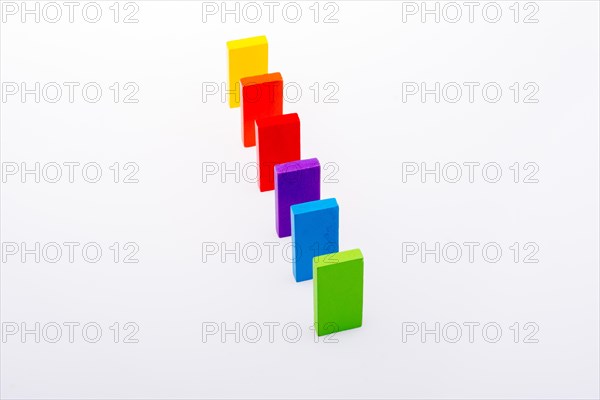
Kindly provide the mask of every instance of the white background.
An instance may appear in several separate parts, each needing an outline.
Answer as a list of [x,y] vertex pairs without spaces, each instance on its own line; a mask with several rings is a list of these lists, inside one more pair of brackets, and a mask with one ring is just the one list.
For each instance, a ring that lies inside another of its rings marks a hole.
[[[466,13],[457,24],[409,15],[403,23],[402,2],[337,1],[337,23],[323,24],[324,8],[315,24],[312,2],[300,2],[303,13],[300,23],[287,23],[278,7],[271,24],[266,13],[258,24],[204,15],[201,1],[138,1],[137,24],[113,23],[112,2],[99,2],[104,13],[98,23],[87,23],[77,8],[73,24],[65,17],[56,24],[8,15],[0,28],[2,83],[96,82],[104,89],[100,101],[88,104],[77,90],[73,104],[65,96],[55,104],[11,95],[1,105],[1,156],[4,169],[11,163],[96,162],[102,167],[102,180],[92,185],[77,174],[73,184],[64,176],[57,184],[9,175],[1,190],[2,243],[95,242],[104,250],[99,263],[86,262],[79,251],[73,264],[64,256],[57,264],[6,254],[1,270],[1,318],[5,331],[12,322],[32,330],[36,324],[79,322],[72,344],[65,326],[57,344],[30,334],[7,336],[1,346],[1,394],[3,398],[445,398],[599,398],[598,318],[599,312],[598,234],[599,6],[596,1],[538,1],[537,23],[523,23],[524,2],[518,24],[508,2],[499,2],[503,15],[498,23],[487,23],[478,7],[471,24]],[[203,86],[227,81],[225,41],[263,34],[269,38],[270,69],[303,89],[298,102],[286,102],[284,112],[298,112],[302,123],[302,155],[335,166],[334,182],[322,183],[322,197],[336,197],[340,206],[340,249],[360,248],[365,255],[364,326],[316,343],[312,330],[312,282],[295,283],[282,248],[290,239],[278,239],[275,233],[273,192],[260,193],[255,183],[233,176],[202,176],[203,169],[214,163],[243,168],[255,160],[255,149],[242,148],[239,109],[232,109],[216,95],[203,99]],[[402,179],[403,162],[428,163],[498,162],[504,174],[498,183],[486,183],[479,169],[472,184],[465,175],[457,184],[412,176]],[[471,264],[466,254],[456,263],[413,256],[401,260],[403,243],[497,242],[504,252],[497,264],[484,261],[479,247]],[[464,96],[456,103],[413,96],[403,103],[402,83],[480,82],[473,104]],[[264,253],[257,261],[203,254],[203,245],[223,242],[229,248],[257,243]],[[230,335],[202,337],[203,327],[212,322],[230,329],[255,323],[264,327],[258,344]],[[431,329],[454,322],[464,327],[457,344],[451,330],[436,343],[434,335],[402,337],[410,321]],[[116,82],[138,84],[137,103],[114,103],[109,86]],[[109,245],[135,241],[139,263],[114,263]],[[139,183],[113,183],[111,164],[137,163]],[[511,164],[537,163],[537,183],[513,183]],[[513,82],[538,84],[537,103],[513,102]],[[537,243],[536,263],[514,262],[511,244]],[[496,104],[482,99],[481,85],[496,81],[504,91]],[[104,331],[98,343],[85,342],[80,327],[95,321]],[[491,321],[503,329],[497,343],[487,343],[480,328]],[[286,322],[302,327],[302,337],[294,344],[281,331]],[[123,343],[124,323],[136,323],[138,343]],[[535,343],[524,343],[526,322],[539,326]],[[336,103],[323,102],[328,81],[337,85]],[[464,322],[480,323],[471,344]],[[116,344],[110,326],[119,321],[122,334]],[[279,323],[270,344],[267,322]],[[310,88],[316,81],[321,89],[317,103]],[[520,323],[519,343],[514,343],[513,323]],[[279,243],[271,260],[265,243]]]

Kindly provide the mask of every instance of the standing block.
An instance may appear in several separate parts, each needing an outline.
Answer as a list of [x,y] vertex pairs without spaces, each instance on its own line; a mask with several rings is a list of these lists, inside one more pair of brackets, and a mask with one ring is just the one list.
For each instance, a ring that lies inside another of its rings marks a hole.
[[258,184],[261,192],[274,190],[274,165],[295,161],[300,159],[300,121],[297,114],[293,114],[287,114],[264,118],[256,120],[257,138],[257,152]]
[[254,147],[256,142],[255,135],[255,121],[261,118],[279,115],[283,114],[283,81],[280,73],[273,73],[244,78],[240,79],[241,85],[242,140],[245,147]]
[[314,257],[313,263],[314,307],[315,328],[319,336],[355,328],[362,326],[363,296],[363,284],[364,264],[363,255],[359,249]]
[[265,36],[257,36],[257,37],[235,40],[227,42],[229,71],[229,90],[230,100],[229,102],[230,108],[237,108],[240,104],[240,80],[245,77],[266,74],[268,73],[268,43]]
[[276,224],[276,232],[280,238],[291,236],[291,220],[290,207],[295,204],[303,203],[320,199],[320,165],[317,158],[310,159],[292,162],[275,166],[275,202]]
[[298,204],[291,206],[291,217],[293,273],[296,282],[313,279],[313,258],[324,254],[337,253],[339,249],[339,208],[336,199],[325,199]]

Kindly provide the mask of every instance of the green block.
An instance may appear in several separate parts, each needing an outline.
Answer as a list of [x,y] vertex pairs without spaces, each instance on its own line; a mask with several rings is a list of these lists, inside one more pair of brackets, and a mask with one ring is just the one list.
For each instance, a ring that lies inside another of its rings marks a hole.
[[346,251],[313,257],[314,312],[315,326],[318,336],[325,335],[362,326],[364,261],[362,253],[359,249]]

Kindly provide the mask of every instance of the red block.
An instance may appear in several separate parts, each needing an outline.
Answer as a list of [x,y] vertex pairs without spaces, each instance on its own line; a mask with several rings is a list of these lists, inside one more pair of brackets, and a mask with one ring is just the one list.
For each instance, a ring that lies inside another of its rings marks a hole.
[[258,184],[261,192],[274,190],[274,165],[300,160],[301,156],[300,147],[300,121],[297,113],[292,113],[259,119],[256,121],[257,137],[257,150]]
[[257,119],[279,115],[283,114],[283,81],[280,73],[271,73],[267,74],[248,77],[240,79],[241,87],[241,102],[242,128],[242,140],[245,147],[252,147],[256,145],[255,126],[255,122]]

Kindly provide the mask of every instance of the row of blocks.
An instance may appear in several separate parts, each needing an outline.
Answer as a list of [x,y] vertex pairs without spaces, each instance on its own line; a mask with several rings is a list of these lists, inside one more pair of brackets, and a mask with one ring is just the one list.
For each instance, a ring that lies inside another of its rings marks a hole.
[[297,282],[313,279],[315,328],[319,336],[362,326],[364,268],[363,255],[359,249],[339,252],[339,206],[335,198],[320,199],[321,166],[317,158],[301,159],[300,119],[297,114],[283,114],[283,79],[280,73],[268,73],[268,43],[265,36],[228,41],[230,108],[240,107],[242,119],[242,142],[245,147],[257,147],[258,186],[261,192],[274,190],[276,231],[280,238],[291,236],[293,245],[293,276]]

